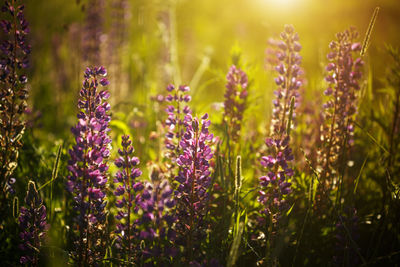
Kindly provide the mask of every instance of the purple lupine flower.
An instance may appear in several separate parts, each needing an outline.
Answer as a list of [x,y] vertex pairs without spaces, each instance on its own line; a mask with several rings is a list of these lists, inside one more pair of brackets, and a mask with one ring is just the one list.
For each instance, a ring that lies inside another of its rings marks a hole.
[[243,114],[246,107],[247,98],[248,94],[248,79],[246,73],[239,68],[232,64],[226,77],[227,80],[224,105],[224,120],[228,127],[228,134],[230,138],[233,142],[237,141],[240,135],[240,131],[243,118]]
[[127,257],[128,262],[133,262],[135,258],[135,243],[138,237],[137,222],[133,221],[134,213],[137,213],[139,207],[135,204],[140,196],[139,193],[144,187],[142,183],[136,180],[142,173],[137,167],[139,163],[139,159],[132,156],[134,150],[129,135],[124,135],[121,142],[122,148],[118,150],[119,157],[115,160],[115,164],[120,170],[115,174],[114,182],[117,186],[114,193],[117,199],[116,205],[118,210],[117,214],[115,217],[118,222],[116,228],[117,239],[116,245],[122,257]]
[[171,162],[169,167],[171,175],[175,175],[174,170],[176,164],[177,157],[181,154],[182,150],[180,145],[180,141],[185,130],[186,125],[184,119],[186,115],[191,114],[191,110],[189,106],[184,103],[190,102],[191,98],[187,93],[191,90],[188,86],[182,85],[177,88],[171,84],[165,89],[169,92],[165,99],[169,104],[166,109],[168,116],[165,122],[167,132],[165,135],[165,148],[167,149],[166,158]]
[[20,237],[22,239],[23,243],[20,244],[19,248],[23,251],[23,255],[20,259],[20,264],[28,264],[34,266],[38,266],[38,258],[41,247],[48,227],[46,220],[46,207],[44,206],[39,194],[33,181],[30,181],[28,185],[27,196],[26,194],[25,201],[27,207],[20,207],[19,225],[21,230]]
[[107,83],[104,77],[108,73],[104,67],[94,67],[92,68],[87,68],[84,74],[84,80],[78,103],[79,112],[77,116],[79,122],[71,130],[75,137],[76,144],[69,150],[70,158],[68,168],[70,175],[68,176],[67,189],[73,196],[74,204],[74,208],[78,215],[75,219],[76,224],[74,227],[79,233],[79,237],[76,242],[76,249],[73,254],[74,258],[81,264],[93,264],[104,257],[105,249],[103,236],[105,229],[104,225],[106,220],[106,216],[105,207],[107,203],[105,199],[105,192],[107,180],[107,173],[108,167],[107,162],[110,152],[109,147],[112,140],[108,137],[110,117],[108,113],[110,106],[106,101],[110,95],[106,89],[101,90],[98,86]]
[[354,118],[357,107],[357,92],[360,90],[359,81],[362,75],[362,70],[363,62],[360,58],[355,56],[361,49],[361,45],[354,40],[359,36],[353,27],[336,35],[337,41],[331,42],[329,46],[331,50],[327,57],[329,62],[326,68],[328,74],[325,79],[328,83],[328,87],[324,93],[330,99],[324,104],[323,123],[321,136],[322,146],[319,152],[319,160],[321,172],[322,190],[325,191],[329,186],[333,184],[334,174],[338,170],[337,166],[340,161],[341,151],[352,145],[353,141],[354,127]]
[[24,5],[20,4],[20,0],[15,1],[5,1],[1,9],[4,14],[3,19],[0,23],[3,32],[0,47],[1,54],[0,57],[0,145],[0,186],[3,187],[16,167],[18,158],[18,151],[22,146],[21,135],[22,137],[25,127],[25,123],[21,118],[27,107],[26,101],[28,94],[26,85],[28,80],[24,70],[29,66],[28,56],[32,47],[27,43],[26,36],[29,32],[28,24],[24,17]]
[[294,175],[294,171],[291,166],[293,159],[292,151],[289,145],[289,136],[285,135],[283,139],[279,138],[267,138],[265,142],[267,146],[272,153],[268,156],[263,156],[261,159],[261,165],[266,169],[266,174],[259,178],[261,190],[259,192],[259,196],[258,201],[263,204],[263,208],[262,213],[273,219],[273,223],[277,223],[283,211],[287,210],[288,204],[284,198],[291,192],[291,184],[288,180]]
[[176,204],[173,195],[173,190],[167,179],[163,179],[159,176],[159,172],[153,169],[151,176],[152,180],[152,183],[146,183],[145,188],[138,203],[142,211],[142,215],[139,219],[140,230],[139,239],[143,244],[141,252],[145,266],[161,266],[171,265],[178,251],[174,242],[177,237],[174,227],[177,218],[173,212]]
[[177,226],[178,238],[177,242],[181,245],[185,246],[185,261],[189,262],[201,256],[201,252],[199,248],[201,242],[204,238],[206,227],[205,216],[208,209],[207,205],[209,197],[208,191],[211,186],[210,167],[210,161],[213,156],[213,151],[209,145],[213,138],[213,134],[209,132],[208,128],[211,122],[208,119],[208,114],[205,114],[200,121],[189,114],[184,118],[187,125],[186,130],[182,137],[180,144],[183,150],[182,154],[177,158],[177,163],[181,168],[175,179],[179,184],[175,192],[177,203],[177,215],[179,219]]
[[266,170],[266,174],[260,178],[260,188],[258,201],[263,204],[263,208],[262,212],[272,218],[274,224],[277,222],[283,210],[287,208],[285,196],[291,192],[290,184],[289,180],[294,174],[291,164],[293,157],[292,151],[289,145],[290,141],[289,133],[294,114],[294,110],[296,106],[297,89],[301,86],[300,67],[301,58],[298,53],[302,47],[298,42],[299,38],[297,32],[296,34],[292,25],[285,25],[285,30],[281,34],[282,41],[276,44],[280,49],[277,53],[277,57],[280,61],[275,68],[279,75],[275,80],[279,88],[275,92],[276,98],[273,102],[274,104],[272,124],[272,134],[265,142],[270,153],[268,156],[262,156],[261,160],[261,164]]
[[[259,178],[260,182],[260,187],[258,201],[262,204],[262,208],[261,212],[269,222],[270,230],[267,234],[269,241],[266,242],[267,246],[275,246],[276,234],[280,226],[278,222],[284,213],[290,206],[287,200],[287,196],[292,192],[290,179],[295,174],[291,164],[294,159],[290,145],[290,131],[296,105],[297,89],[301,86],[300,69],[301,56],[298,53],[302,47],[298,42],[299,37],[294,31],[293,27],[286,25],[284,31],[280,34],[283,41],[278,44],[280,51],[277,55],[280,62],[276,69],[279,75],[275,80],[279,88],[275,92],[275,96],[272,123],[272,131],[270,137],[266,138],[265,143],[268,149],[269,155],[261,157],[260,163],[265,171],[263,176]],[[266,258],[268,261],[273,260],[271,255],[268,255],[271,247],[267,247],[267,253]],[[263,223],[265,228],[265,218],[259,218],[259,221]]]
[[290,103],[293,96],[295,99],[295,107],[297,106],[298,96],[299,96],[298,91],[302,84],[301,71],[300,65],[302,57],[299,54],[301,47],[298,34],[294,30],[293,26],[289,25],[285,25],[285,29],[281,34],[281,41],[277,44],[278,50],[276,55],[279,60],[279,62],[275,69],[278,73],[278,77],[274,79],[278,87],[278,88],[275,92],[276,98],[273,102],[273,117],[271,126],[272,132],[280,134],[286,131],[286,126],[288,119]]

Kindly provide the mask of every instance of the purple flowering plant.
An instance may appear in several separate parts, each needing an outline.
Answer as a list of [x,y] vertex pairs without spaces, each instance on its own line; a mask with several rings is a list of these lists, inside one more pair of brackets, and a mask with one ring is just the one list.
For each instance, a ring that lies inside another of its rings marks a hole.
[[281,40],[277,45],[279,49],[277,51],[276,56],[279,62],[275,69],[278,73],[278,77],[275,78],[275,82],[278,87],[274,93],[276,97],[273,101],[273,110],[272,127],[271,131],[274,133],[281,134],[286,131],[287,121],[294,118],[288,118],[290,107],[290,101],[294,96],[295,102],[295,109],[297,105],[297,98],[299,97],[298,90],[302,84],[301,70],[300,66],[302,57],[300,56],[299,52],[302,48],[299,42],[299,36],[294,30],[293,26],[289,25],[285,25],[285,29],[281,34]]
[[145,266],[171,265],[175,261],[174,257],[179,253],[175,243],[177,236],[175,229],[175,223],[178,219],[174,213],[176,202],[174,198],[173,189],[170,185],[167,179],[160,177],[160,172],[154,169],[151,174],[151,182],[146,183],[140,198],[137,203],[140,208],[142,213],[138,220],[139,233],[138,240],[142,242],[141,255],[141,259]]
[[296,106],[297,89],[302,85],[299,76],[301,56],[297,53],[301,50],[301,46],[298,42],[299,38],[292,25],[286,25],[284,30],[281,34],[282,41],[278,45],[279,49],[276,55],[279,60],[279,64],[275,68],[279,75],[275,80],[278,88],[275,92],[276,98],[273,102],[274,106],[271,131],[271,135],[265,141],[269,154],[266,156],[262,156],[260,162],[266,174],[259,178],[259,183],[260,187],[258,200],[261,205],[261,212],[265,217],[260,220],[265,223],[264,227],[267,226],[266,261],[272,263],[271,253],[270,249],[273,245],[282,215],[291,207],[287,200],[287,196],[292,192],[290,179],[294,176],[293,162],[294,158],[290,144],[290,132],[294,115],[294,110]]
[[71,193],[73,198],[74,208],[77,214],[73,228],[74,232],[78,234],[73,254],[73,258],[80,264],[94,264],[99,261],[104,257],[105,251],[104,241],[106,217],[106,212],[105,208],[107,204],[106,197],[107,172],[108,168],[107,159],[110,153],[110,147],[111,140],[108,135],[110,118],[109,112],[110,106],[106,101],[109,96],[109,91],[100,88],[106,86],[110,83],[105,77],[108,73],[104,67],[87,68],[84,74],[84,80],[78,103],[79,112],[77,116],[78,122],[71,130],[75,138],[75,145],[69,150],[70,158],[68,162],[68,169],[70,173],[67,184],[67,190]]
[[201,244],[205,237],[207,228],[206,216],[208,209],[207,203],[210,196],[208,192],[211,186],[211,182],[210,161],[213,157],[213,151],[209,145],[213,138],[213,134],[209,132],[209,127],[211,123],[208,119],[208,114],[203,115],[200,121],[196,117],[194,118],[189,114],[184,118],[187,126],[180,142],[183,151],[177,160],[177,163],[181,168],[175,179],[179,184],[175,192],[176,203],[176,214],[179,219],[176,223],[177,235],[177,244],[184,246],[184,261],[189,262],[201,258],[202,253],[201,248]]
[[23,242],[21,243],[19,247],[23,253],[20,259],[20,264],[28,264],[31,266],[39,266],[39,255],[41,247],[42,247],[48,226],[46,219],[46,209],[33,181],[29,181],[27,193],[25,199],[26,207],[22,206],[20,209],[20,215],[18,219],[20,230],[20,237]]
[[299,66],[301,57],[298,53],[301,48],[298,35],[290,25],[286,25],[284,30],[281,34],[282,42],[277,46],[281,49],[275,54],[280,61],[276,68],[279,75],[275,80],[277,85],[279,86],[277,91],[275,91],[276,98],[273,102],[274,106],[272,124],[272,131],[271,136],[266,139],[265,143],[271,155],[261,157],[261,165],[267,170],[267,174],[260,178],[259,202],[262,203],[263,208],[262,212],[272,219],[272,223],[276,223],[283,210],[288,209],[284,197],[291,192],[289,179],[294,175],[294,171],[290,163],[294,160],[290,143],[290,131],[296,105],[297,89],[301,86],[301,82],[298,76],[300,68]]
[[113,182],[118,185],[113,193],[117,197],[116,205],[118,212],[115,216],[117,222],[115,232],[117,236],[116,245],[121,258],[126,258],[128,263],[134,262],[137,252],[138,231],[137,228],[138,221],[133,217],[139,210],[138,202],[140,198],[140,193],[144,187],[142,182],[136,180],[142,173],[137,167],[139,163],[139,159],[132,156],[134,150],[129,135],[124,135],[123,134],[121,144],[123,148],[118,150],[119,157],[115,160],[115,164],[119,169],[116,174]]
[[331,50],[327,56],[329,62],[325,69],[328,73],[325,79],[328,83],[328,88],[323,92],[329,99],[323,106],[324,110],[323,115],[323,125],[321,131],[321,147],[319,151],[319,156],[320,178],[321,182],[320,187],[320,194],[324,194],[322,191],[330,190],[342,169],[339,165],[344,155],[341,153],[351,147],[353,143],[354,127],[354,118],[357,111],[357,104],[358,92],[360,88],[359,82],[362,76],[363,60],[355,54],[361,51],[361,44],[356,41],[358,34],[353,27],[336,35],[337,40],[331,42],[329,46]]
[[231,141],[233,142],[237,142],[240,136],[240,132],[243,118],[243,114],[246,108],[248,92],[248,78],[245,72],[236,66],[232,64],[226,77],[227,82],[226,85],[226,90],[224,96],[225,97],[224,104],[224,112],[223,117],[224,121],[227,125],[228,134]]
[[167,151],[165,155],[166,158],[169,162],[168,169],[170,169],[170,175],[175,176],[176,161],[182,151],[180,141],[185,131],[186,124],[185,120],[185,116],[192,113],[191,109],[186,103],[191,102],[191,97],[188,93],[190,90],[189,86],[181,85],[177,88],[171,84],[165,89],[169,92],[165,99],[166,103],[167,102],[171,104],[167,105],[166,111],[168,116],[165,122],[166,127],[165,142],[165,147]]
[[29,65],[29,61],[28,57],[32,48],[27,41],[27,35],[29,31],[28,23],[24,16],[24,5],[15,0],[13,1],[4,1],[1,9],[4,19],[0,21],[0,25],[3,31],[2,38],[0,45],[0,113],[0,170],[0,186],[3,187],[10,177],[17,165],[19,150],[22,146],[21,138],[24,132],[25,126],[23,115],[27,107],[27,103],[28,91],[26,85],[28,80],[25,72]]

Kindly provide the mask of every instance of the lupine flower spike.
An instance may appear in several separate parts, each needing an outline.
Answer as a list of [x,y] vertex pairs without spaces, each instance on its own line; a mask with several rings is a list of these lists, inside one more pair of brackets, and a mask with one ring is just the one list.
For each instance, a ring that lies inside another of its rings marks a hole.
[[209,133],[210,120],[208,120],[208,114],[205,114],[200,121],[196,118],[192,118],[190,114],[185,117],[185,121],[187,125],[186,130],[180,143],[183,151],[177,160],[177,163],[181,168],[177,177],[175,178],[179,185],[175,193],[177,201],[177,215],[180,219],[177,224],[179,238],[178,242],[185,247],[185,259],[189,261],[194,260],[200,256],[199,246],[204,239],[206,228],[205,216],[207,211],[207,201],[209,197],[208,189],[211,187],[210,166],[210,161],[213,157],[213,153],[209,145],[213,138],[213,134]]
[[276,55],[279,60],[278,64],[275,68],[279,75],[275,80],[278,88],[275,92],[276,98],[273,102],[274,107],[273,111],[272,130],[275,133],[281,134],[285,132],[287,123],[290,104],[290,102],[293,96],[295,99],[295,109],[297,105],[298,89],[302,86],[301,77],[298,76],[301,72],[300,65],[302,59],[298,52],[301,50],[301,46],[299,42],[299,38],[298,34],[294,32],[294,28],[290,25],[285,25],[285,31],[281,33],[282,41],[278,43],[278,50]]
[[137,181],[137,178],[143,173],[137,168],[136,168],[139,163],[139,159],[132,156],[134,150],[129,135],[124,135],[121,142],[122,148],[118,150],[119,157],[116,159],[115,164],[120,170],[116,174],[114,181],[118,186],[113,194],[117,197],[116,205],[118,209],[118,213],[115,217],[118,222],[116,228],[117,240],[116,245],[118,250],[123,257],[127,256],[128,262],[132,262],[135,258],[135,253],[136,249],[134,246],[137,242],[138,235],[137,228],[137,221],[133,220],[134,216],[138,211],[139,208],[136,204],[140,197],[139,193],[144,187],[142,183]]
[[190,91],[190,87],[182,85],[177,88],[170,84],[166,89],[169,93],[164,99],[171,104],[166,107],[166,111],[168,116],[165,123],[167,128],[167,132],[165,136],[165,147],[167,150],[166,157],[170,162],[169,170],[171,168],[171,174],[176,175],[173,170],[176,165],[177,156],[178,158],[182,151],[180,144],[181,137],[182,137],[186,127],[184,119],[186,115],[191,114],[191,110],[189,106],[183,103],[188,103],[191,99],[190,95],[186,93]]
[[321,135],[322,147],[319,152],[320,172],[320,178],[322,182],[322,190],[327,190],[329,186],[334,183],[335,175],[338,171],[337,165],[342,151],[352,145],[353,141],[354,124],[353,122],[357,107],[357,93],[360,88],[359,81],[362,75],[363,60],[354,56],[361,50],[361,44],[355,41],[359,34],[352,28],[336,35],[337,41],[331,42],[329,46],[331,50],[327,57],[330,62],[326,68],[329,73],[325,79],[330,84],[324,93],[330,98],[324,105],[324,111],[323,116],[324,122],[321,131]]
[[279,88],[275,93],[277,98],[273,102],[275,107],[273,111],[272,130],[271,137],[267,138],[265,142],[271,155],[261,157],[261,164],[267,171],[267,175],[260,177],[260,184],[261,187],[259,200],[263,205],[263,213],[272,218],[272,222],[276,223],[281,213],[287,206],[285,202],[284,196],[291,192],[290,185],[288,179],[293,176],[294,172],[289,163],[293,161],[292,150],[289,145],[290,139],[290,131],[296,105],[297,90],[301,85],[298,75],[300,68],[299,66],[301,58],[298,52],[302,48],[298,42],[299,38],[292,26],[285,25],[285,31],[280,34],[283,40],[279,45],[280,51],[277,52],[277,57],[280,61],[276,69],[279,75],[275,80]]
[[243,118],[243,114],[246,107],[247,102],[248,90],[248,79],[246,73],[239,68],[234,65],[233,64],[230,68],[226,78],[227,80],[224,105],[224,120],[228,127],[228,133],[229,137],[233,142],[237,142],[240,135],[240,131]]
[[174,243],[177,236],[174,227],[177,218],[174,213],[175,201],[173,198],[173,190],[167,179],[163,179],[160,175],[159,171],[153,169],[151,176],[152,183],[146,183],[145,188],[138,203],[142,211],[142,215],[139,220],[140,230],[139,240],[143,242],[141,253],[146,266],[150,266],[171,265],[178,251]]
[[20,249],[24,252],[24,256],[20,257],[20,264],[28,264],[34,266],[38,266],[39,255],[41,247],[43,244],[44,239],[48,226],[46,220],[46,207],[44,206],[39,194],[33,181],[30,181],[28,185],[27,196],[26,194],[25,201],[27,207],[20,207],[19,225],[21,230],[20,236],[23,242],[20,246]]
[[267,245],[267,252],[266,259],[270,261],[269,254],[269,246],[273,243],[278,226],[278,222],[282,215],[290,206],[287,202],[286,197],[292,191],[291,187],[290,178],[294,175],[294,171],[291,165],[294,159],[290,145],[290,132],[296,104],[297,89],[301,86],[301,82],[298,76],[300,68],[301,57],[298,53],[302,46],[298,43],[299,37],[294,31],[293,27],[285,25],[285,31],[281,33],[282,42],[278,44],[280,51],[277,52],[277,56],[280,62],[276,68],[279,75],[275,80],[279,88],[275,91],[276,97],[273,103],[274,105],[271,136],[267,138],[265,142],[270,154],[261,158],[261,164],[266,171],[266,175],[260,177],[260,188],[258,201],[262,204],[262,208],[261,213],[265,214],[269,225]]
[[87,68],[84,74],[84,80],[78,103],[79,112],[77,116],[79,122],[71,130],[75,137],[76,143],[69,152],[71,158],[68,163],[68,169],[70,173],[67,184],[67,189],[73,196],[75,210],[78,214],[75,220],[74,230],[78,232],[79,236],[76,242],[76,249],[72,256],[81,264],[95,264],[98,260],[102,259],[105,253],[104,236],[106,216],[105,208],[107,203],[105,199],[106,195],[105,191],[107,180],[107,173],[108,167],[107,162],[110,152],[109,148],[111,140],[108,134],[109,130],[108,125],[110,121],[110,116],[108,113],[110,106],[107,102],[109,95],[108,91],[99,89],[99,84],[103,87],[109,83],[105,77],[108,71],[103,67],[95,67],[91,68]]
[[1,189],[6,184],[17,165],[18,152],[22,145],[21,138],[25,128],[25,123],[21,118],[27,107],[26,100],[28,96],[28,92],[26,87],[27,77],[24,70],[29,66],[28,56],[31,50],[31,46],[26,42],[26,36],[29,32],[28,24],[24,17],[24,5],[18,3],[21,1],[5,1],[2,10],[5,19],[0,21],[0,25],[5,34],[1,35],[5,37],[1,41],[0,48],[1,52],[0,59],[0,149],[0,183]]

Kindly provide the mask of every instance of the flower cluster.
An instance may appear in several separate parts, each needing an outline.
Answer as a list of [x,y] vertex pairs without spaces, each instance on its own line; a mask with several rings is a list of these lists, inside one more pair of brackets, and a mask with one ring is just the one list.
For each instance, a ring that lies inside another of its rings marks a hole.
[[243,114],[246,107],[246,104],[248,92],[248,79],[246,73],[239,68],[234,65],[233,64],[230,68],[226,78],[227,80],[224,105],[224,120],[228,127],[228,133],[229,137],[233,142],[237,141],[240,135],[241,124],[243,119]]
[[24,256],[20,257],[20,264],[30,264],[33,266],[37,266],[40,249],[48,227],[46,220],[46,207],[44,206],[39,194],[33,181],[29,181],[27,194],[25,198],[25,202],[28,207],[21,207],[20,212],[19,221],[19,225],[21,230],[20,237],[23,242],[20,246],[20,249],[24,252]]
[[302,83],[300,64],[302,59],[298,52],[301,50],[301,46],[299,42],[299,37],[297,33],[296,34],[292,25],[285,25],[285,29],[281,34],[282,41],[280,41],[277,45],[279,49],[276,55],[279,60],[279,64],[274,68],[279,74],[275,81],[279,88],[275,92],[276,98],[273,102],[274,107],[273,111],[272,128],[272,132],[280,134],[286,131],[286,129],[291,98],[295,97],[296,103],[298,100],[298,94],[297,90],[301,87]]
[[173,191],[167,179],[162,179],[158,177],[157,172],[153,171],[152,174],[152,183],[147,183],[138,203],[143,213],[140,218],[138,224],[140,227],[139,241],[145,242],[141,253],[146,266],[171,265],[173,257],[177,255],[178,251],[174,244],[177,236],[174,229],[174,225],[177,219],[173,212],[175,205],[175,201],[173,198]]
[[281,34],[282,41],[277,44],[278,48],[277,57],[280,62],[276,69],[280,75],[275,80],[279,88],[275,91],[276,97],[274,104],[272,124],[272,132],[271,137],[267,138],[265,142],[271,155],[261,157],[261,165],[267,169],[267,175],[260,177],[260,188],[258,201],[263,204],[263,212],[272,219],[272,223],[276,224],[283,210],[288,208],[284,197],[291,192],[290,184],[287,180],[295,174],[289,163],[294,160],[292,153],[292,149],[289,147],[291,122],[293,119],[296,102],[298,95],[297,89],[301,86],[300,68],[301,56],[297,53],[301,50],[301,46],[298,42],[299,38],[292,25],[286,25],[284,30]]
[[134,150],[129,135],[124,135],[121,142],[122,148],[118,150],[119,157],[116,159],[115,164],[120,169],[116,174],[114,181],[118,186],[113,194],[117,197],[116,205],[118,209],[118,213],[115,217],[118,222],[116,227],[117,241],[116,245],[122,255],[126,256],[129,262],[133,261],[135,249],[133,242],[137,237],[137,230],[136,223],[138,222],[133,221],[134,213],[137,213],[139,207],[134,205],[140,197],[139,191],[143,190],[143,184],[135,180],[143,173],[136,167],[139,163],[139,158],[131,156]]
[[267,175],[260,177],[260,185],[261,189],[259,192],[260,195],[258,201],[263,204],[263,210],[262,212],[268,216],[272,216],[273,223],[277,222],[282,212],[288,208],[288,205],[284,197],[291,192],[291,183],[287,180],[294,175],[294,170],[287,164],[294,160],[292,153],[292,150],[289,146],[289,136],[285,136],[283,139],[277,138],[278,139],[267,138],[265,142],[267,146],[272,153],[268,156],[263,156],[261,159],[261,164],[267,171]]
[[209,133],[210,120],[208,120],[208,113],[201,118],[201,123],[197,118],[193,118],[188,114],[185,119],[187,123],[186,131],[183,135],[180,144],[183,150],[182,154],[177,158],[177,163],[181,168],[178,175],[175,179],[179,184],[175,194],[177,201],[177,215],[180,219],[177,223],[177,229],[180,238],[177,242],[185,246],[185,258],[188,262],[195,259],[201,253],[198,247],[203,239],[206,229],[205,216],[208,208],[207,205],[209,197],[209,193],[207,192],[211,185],[210,168],[209,161],[213,158],[213,153],[209,145],[213,138],[213,134]]
[[166,158],[170,160],[171,164],[170,168],[173,168],[175,165],[177,157],[181,154],[182,150],[180,146],[180,141],[183,134],[185,130],[185,121],[184,119],[186,115],[191,114],[191,110],[189,106],[184,104],[190,102],[191,97],[186,93],[191,89],[187,86],[182,85],[177,88],[170,84],[166,89],[169,93],[164,99],[171,104],[167,106],[166,111],[168,115],[165,123],[167,127],[167,132],[165,136],[165,146],[168,151],[166,154]]
[[337,41],[331,42],[329,46],[331,51],[327,56],[329,63],[326,68],[328,74],[325,79],[330,84],[324,93],[331,99],[323,105],[324,109],[323,117],[324,121],[322,128],[321,139],[323,145],[319,152],[319,161],[321,169],[321,179],[324,187],[331,183],[335,172],[337,171],[337,165],[342,149],[354,143],[352,138],[354,129],[354,125],[353,121],[357,106],[357,92],[360,88],[359,81],[362,75],[361,69],[363,65],[361,58],[355,58],[353,55],[361,50],[361,44],[354,41],[358,36],[357,32],[352,28],[336,35]]
[[0,21],[0,25],[5,34],[1,35],[5,38],[1,41],[0,48],[1,52],[0,59],[0,145],[0,175],[1,179],[0,184],[1,189],[17,166],[18,152],[22,145],[21,138],[25,128],[25,122],[20,119],[27,107],[26,100],[28,96],[28,92],[26,87],[27,77],[23,71],[29,66],[28,56],[31,50],[31,46],[26,42],[26,36],[29,32],[28,24],[24,17],[24,5],[18,5],[18,1],[5,1],[2,10],[5,19]]
[[69,150],[70,158],[68,168],[70,175],[68,176],[67,189],[73,195],[74,203],[74,207],[78,214],[75,226],[79,233],[79,238],[76,243],[76,250],[74,255],[79,263],[92,264],[102,258],[105,252],[105,247],[101,245],[104,241],[102,237],[104,230],[104,225],[106,218],[105,207],[107,203],[105,200],[106,195],[105,191],[106,187],[108,166],[106,161],[110,154],[109,145],[112,141],[108,135],[109,130],[108,125],[110,121],[110,116],[108,113],[110,106],[107,102],[109,95],[108,90],[99,90],[98,85],[106,86],[110,82],[104,77],[108,73],[104,67],[95,67],[91,68],[87,68],[84,74],[84,80],[82,89],[80,91],[80,98],[78,102],[78,107],[80,111],[77,116],[79,122],[71,130],[75,137],[76,144]]

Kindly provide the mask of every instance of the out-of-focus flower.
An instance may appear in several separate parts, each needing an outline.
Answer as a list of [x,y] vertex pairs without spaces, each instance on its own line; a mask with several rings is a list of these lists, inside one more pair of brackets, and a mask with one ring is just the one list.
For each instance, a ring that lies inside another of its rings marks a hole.
[[179,251],[175,243],[177,236],[174,227],[177,219],[174,213],[176,202],[173,195],[173,190],[167,179],[162,179],[159,175],[159,171],[153,169],[151,176],[152,182],[146,184],[140,199],[137,202],[142,211],[142,214],[138,221],[140,228],[140,233],[138,239],[143,242],[141,254],[146,265],[150,266],[171,265]]
[[291,125],[294,115],[294,110],[296,106],[297,89],[302,85],[299,76],[301,57],[298,53],[302,47],[298,42],[299,38],[292,25],[286,25],[284,30],[281,34],[282,41],[276,44],[280,50],[278,50],[277,55],[279,62],[275,69],[279,75],[275,80],[279,88],[275,92],[276,98],[273,102],[274,104],[271,136],[265,140],[270,155],[261,157],[261,165],[267,170],[266,175],[260,177],[260,184],[261,188],[258,199],[263,205],[263,211],[268,217],[272,217],[273,223],[277,222],[283,210],[287,209],[287,205],[285,196],[291,192],[291,184],[288,180],[294,175],[294,171],[291,166],[293,159],[292,149],[290,147],[290,138],[289,134]]
[[24,17],[24,5],[20,4],[20,0],[14,1],[5,1],[1,9],[4,14],[4,19],[0,21],[0,25],[3,31],[0,47],[1,54],[0,57],[0,150],[0,176],[1,178],[0,185],[2,189],[16,167],[18,158],[18,152],[22,145],[21,138],[24,132],[25,127],[25,123],[21,118],[27,107],[26,100],[28,96],[28,92],[26,86],[28,79],[24,71],[29,65],[28,57],[32,48],[27,42],[26,37],[29,32],[28,23]]
[[276,235],[280,226],[279,222],[281,217],[290,206],[287,200],[287,195],[292,192],[290,179],[294,174],[292,163],[294,159],[292,151],[290,147],[290,131],[296,105],[297,90],[301,85],[301,81],[299,77],[301,56],[298,53],[302,46],[298,43],[299,37],[292,26],[286,25],[284,30],[281,34],[282,42],[278,43],[278,48],[281,50],[276,54],[280,62],[275,68],[279,75],[275,80],[279,88],[275,92],[276,98],[273,102],[274,104],[271,134],[265,141],[268,151],[268,156],[262,156],[260,161],[266,174],[259,178],[260,182],[260,187],[258,200],[262,205],[261,213],[266,217],[258,219],[264,228],[266,222],[269,227],[269,232],[263,236],[268,236],[266,258],[272,265],[273,257],[269,255],[271,246],[275,246]]
[[248,93],[248,79],[246,73],[234,65],[233,64],[230,68],[226,78],[227,80],[224,105],[224,120],[228,127],[228,133],[229,137],[233,142],[237,141],[240,135],[240,131],[243,118],[243,114],[246,108],[247,99]]
[[324,104],[323,123],[321,131],[321,138],[322,146],[319,152],[319,167],[321,170],[320,176],[322,191],[327,190],[334,182],[335,177],[334,173],[338,173],[338,163],[340,160],[341,152],[346,150],[353,144],[354,125],[353,121],[357,110],[357,94],[360,88],[359,81],[362,76],[362,71],[363,61],[355,56],[361,49],[361,45],[355,41],[359,34],[352,28],[336,35],[338,41],[332,41],[329,46],[331,50],[327,56],[329,63],[326,68],[328,74],[325,79],[328,83],[328,87],[324,93],[330,99]]
[[43,204],[42,200],[37,190],[34,182],[30,181],[28,185],[27,196],[26,194],[25,201],[27,207],[20,207],[19,225],[21,230],[20,237],[23,242],[19,246],[22,251],[24,255],[20,258],[20,264],[27,264],[37,266],[38,264],[38,258],[41,247],[48,227],[46,220],[46,208]]
[[104,23],[104,7],[105,3],[104,0],[89,0],[87,3],[85,23],[84,26],[84,31],[82,34],[83,39],[82,44],[83,56],[86,63],[90,65],[93,64],[97,65],[101,63],[101,50],[102,36],[104,31],[103,27]]
[[[302,57],[299,54],[301,47],[298,34],[294,30],[293,26],[289,25],[285,25],[285,29],[281,34],[281,41],[277,44],[278,48],[276,55],[279,60],[279,62],[275,69],[278,73],[278,77],[274,79],[278,87],[278,89],[274,92],[276,97],[273,101],[273,117],[271,127],[274,133],[280,134],[286,131],[287,124],[290,106],[290,102],[293,97],[295,98],[295,104],[294,109],[296,108],[298,100],[298,90],[302,84],[302,79],[300,75],[302,72],[300,66]],[[293,116],[295,116],[295,110],[293,110]]]
[[182,85],[177,88],[170,84],[166,89],[169,93],[164,99],[165,101],[170,103],[166,109],[168,116],[165,122],[166,127],[165,142],[165,148],[167,149],[166,158],[171,162],[169,167],[171,175],[175,175],[176,161],[178,156],[181,154],[182,150],[180,143],[182,137],[186,127],[185,116],[191,114],[191,110],[189,106],[184,103],[190,102],[191,98],[187,93],[191,89],[187,86]]
[[294,175],[294,171],[291,166],[290,166],[293,160],[292,150],[289,146],[289,136],[285,136],[283,139],[277,138],[278,139],[267,138],[265,142],[267,146],[272,153],[268,156],[263,156],[261,159],[261,164],[266,170],[266,175],[260,177],[260,185],[261,189],[259,192],[259,196],[258,201],[263,204],[263,213],[273,218],[273,223],[277,223],[283,211],[287,210],[289,206],[284,197],[291,192],[291,184],[288,180]]

